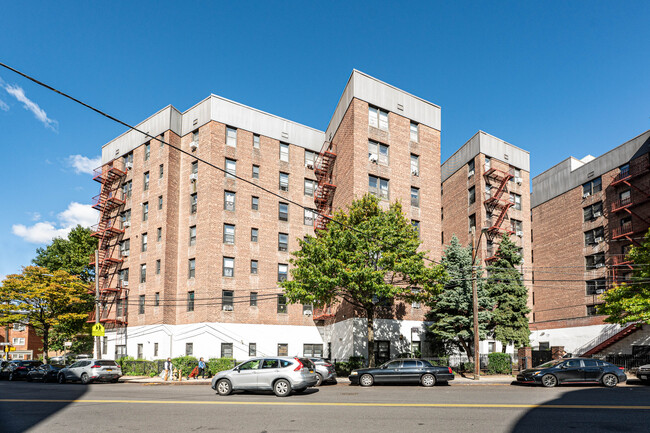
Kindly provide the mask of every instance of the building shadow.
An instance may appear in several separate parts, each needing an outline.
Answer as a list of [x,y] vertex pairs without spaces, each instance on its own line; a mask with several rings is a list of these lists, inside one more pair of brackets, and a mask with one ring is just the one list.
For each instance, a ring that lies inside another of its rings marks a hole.
[[[544,402],[540,407],[529,410],[519,417],[511,429],[510,433],[561,432],[566,432],[570,431],[595,433],[604,432],[650,432],[650,426],[648,422],[650,411],[650,388],[622,386],[611,389],[599,387],[577,389],[573,386],[561,386],[561,390],[565,391],[561,397]],[[643,406],[647,409],[630,409],[625,406]],[[543,388],[538,388],[539,393],[549,391]]]
[[[0,432],[7,433],[15,433],[24,432],[64,409],[74,401],[82,397],[89,390],[88,385],[77,384],[37,383],[30,383],[23,381],[12,382],[0,381]],[[25,400],[35,400],[30,402]]]

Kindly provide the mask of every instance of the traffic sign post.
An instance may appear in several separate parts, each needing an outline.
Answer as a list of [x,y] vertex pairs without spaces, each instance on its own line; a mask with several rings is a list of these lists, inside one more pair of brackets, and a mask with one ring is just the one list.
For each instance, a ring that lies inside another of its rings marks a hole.
[[92,326],[92,336],[95,337],[101,337],[105,336],[105,330],[104,326],[100,323],[96,323],[96,324]]

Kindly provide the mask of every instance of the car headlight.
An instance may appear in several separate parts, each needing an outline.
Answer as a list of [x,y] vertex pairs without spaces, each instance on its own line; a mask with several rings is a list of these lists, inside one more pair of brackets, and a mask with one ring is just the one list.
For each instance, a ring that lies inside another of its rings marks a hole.
[[351,376],[358,375],[358,372],[356,371],[352,371],[350,374]]
[[542,373],[541,371],[536,371],[538,372],[533,373],[533,376],[536,376]]

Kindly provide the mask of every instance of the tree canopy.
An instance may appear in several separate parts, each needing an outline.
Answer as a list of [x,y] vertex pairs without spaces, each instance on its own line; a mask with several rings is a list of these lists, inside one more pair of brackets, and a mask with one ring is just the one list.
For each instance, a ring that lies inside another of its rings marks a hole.
[[527,315],[530,311],[527,305],[528,291],[523,283],[521,273],[514,267],[521,265],[522,259],[517,247],[505,233],[500,242],[496,255],[496,260],[492,262],[489,268],[486,286],[487,292],[495,305],[492,315],[492,331],[495,339],[502,343],[502,351],[505,352],[506,347],[509,343],[513,343],[515,347],[519,347],[528,345],[530,333]]
[[63,270],[72,275],[78,276],[82,281],[87,282],[94,281],[94,268],[89,264],[91,256],[97,247],[97,240],[91,237],[92,231],[79,225],[72,229],[67,238],[55,238],[52,243],[44,248],[38,248],[36,252],[37,256],[31,261],[37,266],[46,268],[53,271],[58,270]]
[[291,279],[281,283],[288,301],[294,303],[312,304],[316,306],[335,305],[343,301],[348,303],[367,319],[369,365],[374,365],[374,319],[381,305],[390,305],[396,301],[423,301],[438,293],[445,278],[445,272],[440,265],[426,266],[425,261],[426,251],[417,251],[421,243],[418,232],[404,216],[400,202],[391,203],[388,210],[383,210],[377,197],[369,194],[349,205],[348,212],[340,211],[335,214],[325,230],[320,231],[317,237],[308,236],[300,242],[300,250],[292,253]]
[[601,296],[605,303],[598,306],[598,313],[608,315],[605,322],[623,324],[637,321],[650,324],[650,230],[646,234],[641,245],[632,248],[628,255],[633,264],[632,280],[616,285]]

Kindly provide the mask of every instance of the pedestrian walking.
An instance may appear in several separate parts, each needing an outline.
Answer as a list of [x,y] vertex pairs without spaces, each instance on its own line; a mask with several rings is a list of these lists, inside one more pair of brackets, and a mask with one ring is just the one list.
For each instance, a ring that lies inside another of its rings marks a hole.
[[198,380],[198,375],[201,375],[203,379],[205,379],[206,371],[206,364],[203,357],[201,357],[198,364],[198,369],[197,378]]
[[166,382],[172,374],[173,367],[172,363],[171,358],[167,358],[165,362],[163,367],[164,377],[163,377]]

